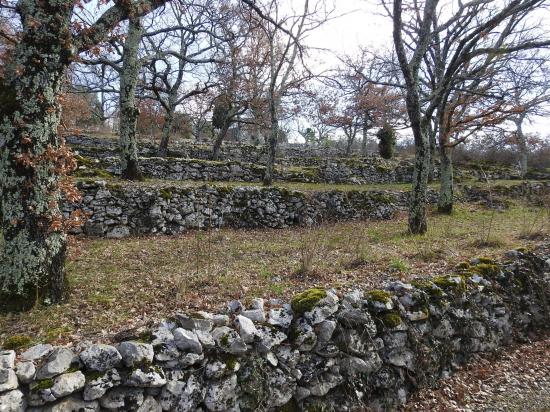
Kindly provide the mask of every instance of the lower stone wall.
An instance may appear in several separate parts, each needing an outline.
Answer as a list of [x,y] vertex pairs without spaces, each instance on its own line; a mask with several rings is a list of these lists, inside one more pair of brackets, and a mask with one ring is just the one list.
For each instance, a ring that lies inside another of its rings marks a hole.
[[[408,207],[409,192],[384,190],[346,191],[337,190],[308,192],[292,191],[279,187],[234,187],[214,186],[183,187],[163,185],[129,184],[108,183],[104,181],[78,182],[83,198],[80,205],[65,205],[64,212],[67,216],[76,209],[82,209],[89,217],[84,227],[73,230],[75,234],[82,233],[93,236],[120,238],[132,235],[161,233],[176,234],[192,229],[229,227],[240,228],[256,228],[260,227],[283,228],[296,225],[309,226],[329,221],[341,221],[359,219],[391,219],[397,211]],[[488,207],[499,209],[507,207],[510,199],[517,198],[550,205],[550,183],[526,183],[513,186],[496,186],[489,190],[482,187],[465,186],[457,190],[457,201],[482,203]],[[436,203],[438,198],[437,190],[428,189],[427,201],[432,204]]]
[[393,411],[403,405],[412,392],[447,376],[477,353],[489,352],[548,327],[550,299],[550,244],[533,253],[519,250],[509,252],[501,265],[482,257],[460,265],[453,275],[417,280],[410,283],[390,282],[384,290],[355,290],[343,294],[333,290],[312,289],[295,296],[290,303],[255,299],[246,307],[239,301],[231,301],[224,313],[180,313],[153,328],[127,332],[123,342],[107,344],[82,343],[72,347],[38,345],[16,354],[13,350],[0,351],[0,410],[7,412],[24,411],[237,411],[347,411],[358,410]]
[[259,227],[282,228],[294,225],[311,225],[329,220],[342,220],[366,218],[390,219],[404,201],[403,194],[384,191],[335,191],[307,193],[287,190],[283,188],[243,187],[232,188],[216,186],[180,187],[108,184],[102,181],[77,184],[84,197],[81,204],[65,206],[64,211],[67,215],[79,207],[88,214],[88,220],[81,230],[88,235],[118,238],[131,235],[158,233],[175,234],[191,229],[210,227],[217,228],[226,226],[240,228],[252,228]]

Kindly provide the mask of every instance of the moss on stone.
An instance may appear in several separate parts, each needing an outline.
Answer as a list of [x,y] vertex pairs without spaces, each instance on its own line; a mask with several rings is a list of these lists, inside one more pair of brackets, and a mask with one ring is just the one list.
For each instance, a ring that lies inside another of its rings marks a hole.
[[305,312],[310,311],[314,308],[317,303],[327,295],[325,290],[318,288],[312,288],[297,295],[292,299],[291,303],[292,309],[296,312],[301,314]]
[[392,311],[388,312],[382,316],[382,321],[385,326],[389,328],[394,328],[401,324],[402,323],[402,319],[398,312],[396,311]]
[[466,262],[460,262],[456,267],[457,270],[464,271],[469,270],[471,267],[470,263],[465,261]]
[[2,346],[4,349],[13,350],[21,348],[30,345],[32,341],[32,338],[26,335],[14,335],[7,338],[3,341]]
[[389,292],[382,290],[371,290],[366,293],[367,297],[371,300],[383,303],[387,303],[391,301],[391,295]]
[[90,371],[88,371],[84,373],[86,382],[94,381],[103,377],[103,375],[104,377],[106,372]]
[[[447,276],[438,276],[433,279],[433,283],[439,287],[443,289],[452,289],[458,291],[463,291],[465,288],[465,284],[464,277],[459,275],[453,276],[445,275]],[[460,280],[457,283],[456,279]]]
[[487,277],[493,277],[498,275],[500,271],[500,269],[498,265],[494,264],[484,263],[480,263],[471,268],[471,273],[476,273],[482,276]]
[[173,198],[173,194],[171,190],[167,188],[164,188],[160,190],[160,196],[166,201],[168,201],[172,199]]
[[488,257],[481,256],[483,257],[478,257],[477,260],[479,264],[486,264],[495,265],[496,263],[496,261],[495,260]]
[[32,392],[36,392],[39,391],[53,387],[54,383],[53,379],[49,378],[45,379],[44,379],[36,381],[36,383],[32,385],[31,390]]

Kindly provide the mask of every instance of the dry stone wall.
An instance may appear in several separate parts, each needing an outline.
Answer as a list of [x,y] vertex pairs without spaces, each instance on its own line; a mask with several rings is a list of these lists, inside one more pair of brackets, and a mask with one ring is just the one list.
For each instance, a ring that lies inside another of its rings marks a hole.
[[477,353],[493,351],[518,339],[524,339],[549,326],[550,248],[547,244],[535,253],[519,250],[509,252],[503,264],[480,258],[460,265],[454,274],[404,283],[392,281],[382,290],[355,290],[342,294],[334,290],[312,289],[295,296],[290,302],[256,299],[246,306],[233,300],[222,313],[179,313],[153,328],[128,332],[123,342],[85,343],[70,347],[41,344],[22,351],[0,350],[0,410],[4,412],[33,411],[302,411],[397,410],[415,390],[435,383],[439,378],[447,376]]
[[382,191],[333,191],[308,193],[288,190],[283,188],[202,186],[198,187],[182,187],[110,184],[102,181],[77,184],[83,195],[82,204],[65,206],[64,211],[67,215],[78,207],[88,214],[88,220],[81,230],[88,235],[118,238],[130,235],[158,233],[175,234],[191,229],[210,227],[217,228],[227,226],[241,228],[254,228],[259,227],[282,228],[295,225],[304,225],[308,226],[328,220],[344,220],[365,218],[388,219],[393,216],[399,205],[403,203],[402,194]]

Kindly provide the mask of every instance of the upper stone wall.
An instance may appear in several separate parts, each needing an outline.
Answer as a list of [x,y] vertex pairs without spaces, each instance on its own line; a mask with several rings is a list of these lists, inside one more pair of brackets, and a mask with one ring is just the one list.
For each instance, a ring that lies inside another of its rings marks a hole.
[[547,330],[550,323],[550,246],[546,245],[533,254],[523,250],[510,251],[502,265],[483,257],[461,264],[453,275],[418,279],[410,283],[390,282],[383,290],[354,290],[345,294],[334,290],[311,289],[294,297],[290,303],[274,300],[255,299],[246,308],[240,301],[231,301],[223,313],[180,313],[154,327],[127,331],[124,340],[108,344],[84,342],[72,347],[41,344],[17,353],[9,348],[0,352],[0,410],[4,412],[34,411],[55,412],[88,411],[239,411],[393,411],[403,406],[412,393],[420,388],[432,385],[441,377],[446,377],[479,352],[493,352],[517,339],[532,337],[535,332]]

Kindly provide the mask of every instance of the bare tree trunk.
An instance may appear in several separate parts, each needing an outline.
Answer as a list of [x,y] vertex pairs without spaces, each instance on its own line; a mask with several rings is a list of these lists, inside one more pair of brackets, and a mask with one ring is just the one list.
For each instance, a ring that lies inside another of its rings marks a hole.
[[263,183],[266,186],[271,186],[273,182],[274,167],[276,150],[277,143],[278,139],[279,127],[277,115],[277,106],[278,102],[276,101],[275,94],[273,88],[270,92],[269,106],[271,123],[270,133],[266,143],[267,147],[267,153],[266,168]]
[[43,302],[59,302],[63,295],[63,271],[66,247],[66,235],[53,224],[60,215],[59,205],[61,197],[59,185],[60,177],[56,170],[66,157],[57,130],[60,119],[60,109],[57,101],[71,54],[70,43],[63,40],[70,32],[70,18],[74,2],[65,0],[36,2],[28,0],[21,0],[17,6],[21,17],[23,33],[13,55],[13,65],[6,69],[6,76],[0,88],[3,103],[0,107],[0,133],[5,139],[0,155],[0,196],[2,227],[4,245],[0,260],[0,310],[15,310],[27,308],[33,305],[37,298]]
[[168,154],[168,147],[170,136],[171,131],[174,119],[174,108],[170,106],[169,110],[166,114],[162,132],[161,140],[159,146],[158,155],[165,158]]
[[448,214],[452,213],[454,199],[453,198],[454,192],[453,177],[452,148],[440,143],[439,149],[440,161],[440,187],[438,205],[438,212]]
[[140,67],[138,59],[138,51],[143,31],[139,17],[131,17],[129,20],[129,25],[127,37],[123,49],[123,67],[120,76],[120,141],[121,177],[130,180],[138,180],[142,179],[142,175],[139,166],[136,128],[139,111],[136,105],[135,95]]
[[218,160],[221,147],[222,143],[226,136],[229,129],[230,123],[226,121],[217,136],[214,142],[212,155],[211,159],[214,160]]
[[431,182],[434,180],[435,168],[436,170],[435,163],[435,156],[437,149],[436,133],[430,123],[430,125],[428,128],[429,139],[430,149],[430,167],[428,181]]
[[413,187],[409,207],[409,231],[414,234],[424,234],[427,230],[426,207],[426,198],[430,165],[430,152],[428,132],[427,127],[421,127],[417,132],[418,136],[415,136],[415,166],[413,174]]
[[521,116],[515,120],[516,130],[517,145],[518,145],[519,154],[520,172],[523,179],[526,175],[528,170],[528,153],[527,144],[525,136],[523,132],[522,125],[524,118]]
[[368,113],[365,113],[364,115],[362,129],[362,133],[361,152],[363,156],[366,156],[367,154],[368,133],[368,132],[370,128],[369,122]]

